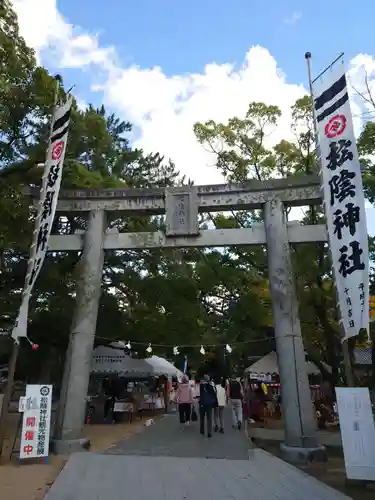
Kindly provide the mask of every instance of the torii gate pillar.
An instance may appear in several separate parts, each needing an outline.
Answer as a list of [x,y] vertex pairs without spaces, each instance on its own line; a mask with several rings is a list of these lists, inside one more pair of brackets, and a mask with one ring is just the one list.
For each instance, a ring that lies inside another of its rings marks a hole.
[[293,276],[287,228],[283,204],[278,198],[265,202],[264,208],[265,228],[266,233],[270,289],[272,298],[276,345],[280,375],[283,418],[284,418],[285,440],[281,447],[285,460],[301,463],[307,461],[324,458],[325,448],[317,445],[316,436],[316,429],[308,377],[305,365],[305,354],[302,339],[297,298]]
[[68,454],[89,446],[89,440],[83,436],[83,427],[85,416],[88,389],[100,296],[104,258],[104,250],[103,246],[106,227],[106,215],[104,210],[97,210],[89,212],[83,247],[80,276],[77,282],[77,295],[65,365],[58,413],[55,426],[53,445],[54,451],[59,454]]

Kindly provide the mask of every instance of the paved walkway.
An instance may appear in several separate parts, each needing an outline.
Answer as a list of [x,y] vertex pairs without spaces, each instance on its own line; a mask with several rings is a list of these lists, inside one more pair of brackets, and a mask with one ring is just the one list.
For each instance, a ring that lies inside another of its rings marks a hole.
[[181,429],[178,423],[176,414],[167,415],[160,421],[146,429],[143,433],[134,436],[112,447],[106,452],[107,454],[149,456],[191,457],[225,459],[234,460],[248,460],[248,453],[251,443],[246,437],[244,433],[237,430],[232,430],[229,412],[226,412],[225,425],[225,432],[223,435],[214,433],[212,438],[203,437],[199,432],[199,422],[193,423],[189,426]]
[[350,500],[349,498],[317,481],[299,470],[259,449],[253,449],[245,434],[231,428],[228,415],[225,435],[216,434],[210,439],[200,435],[197,423],[181,431],[176,416],[170,414],[141,433],[119,443],[102,454],[88,453],[80,453],[73,455],[47,495],[45,500],[140,500],[303,500],[307,498],[317,500]]

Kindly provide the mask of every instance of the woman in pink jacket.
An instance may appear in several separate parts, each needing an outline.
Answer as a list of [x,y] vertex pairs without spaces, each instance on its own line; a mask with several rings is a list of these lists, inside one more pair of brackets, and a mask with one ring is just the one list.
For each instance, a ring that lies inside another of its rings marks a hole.
[[177,391],[177,402],[179,406],[179,415],[181,424],[189,425],[191,417],[191,407],[193,400],[193,392],[191,386],[190,387],[188,376],[184,375],[181,382],[179,383]]

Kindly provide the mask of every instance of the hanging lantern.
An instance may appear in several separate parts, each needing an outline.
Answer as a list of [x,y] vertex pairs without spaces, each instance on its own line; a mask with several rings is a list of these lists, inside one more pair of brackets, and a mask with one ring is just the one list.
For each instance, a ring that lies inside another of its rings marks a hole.
[[227,352],[227,353],[231,353],[232,351],[232,347],[228,344],[227,343],[225,348]]
[[202,355],[205,355],[205,350],[203,346],[204,345],[201,345],[200,352]]
[[152,348],[151,343],[150,343],[146,350],[147,353],[151,354],[152,352]]
[[35,351],[39,349],[39,345],[35,343],[33,343],[27,336],[26,338],[30,345],[32,349],[33,350]]
[[125,346],[126,348],[130,350],[131,348],[131,344],[129,340]]
[[173,355],[175,356],[179,355],[179,350],[178,346],[175,346],[173,349]]

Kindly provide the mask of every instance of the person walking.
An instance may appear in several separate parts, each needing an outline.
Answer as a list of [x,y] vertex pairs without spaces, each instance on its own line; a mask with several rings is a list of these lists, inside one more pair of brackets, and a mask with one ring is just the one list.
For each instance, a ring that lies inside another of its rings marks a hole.
[[114,423],[114,408],[116,401],[116,392],[113,386],[114,385],[110,385],[106,391],[105,393],[104,414],[104,422],[107,423]]
[[207,418],[207,437],[212,438],[212,421],[214,408],[217,406],[217,399],[216,388],[210,379],[209,375],[204,375],[203,379],[200,383],[200,399],[199,403],[200,423],[200,432],[203,436],[205,433],[205,421]]
[[227,403],[227,397],[225,387],[225,379],[222,379],[221,383],[217,384],[216,385],[217,405],[214,409],[214,416],[215,424],[214,431],[217,432],[224,433],[224,408]]
[[179,411],[180,424],[184,425],[189,425],[191,418],[191,408],[193,400],[193,393],[188,377],[184,375],[181,382],[178,384],[177,393],[177,400]]
[[227,395],[232,411],[233,428],[237,428],[241,431],[243,419],[243,412],[242,403],[244,394],[243,389],[241,383],[237,379],[233,377],[227,385]]

